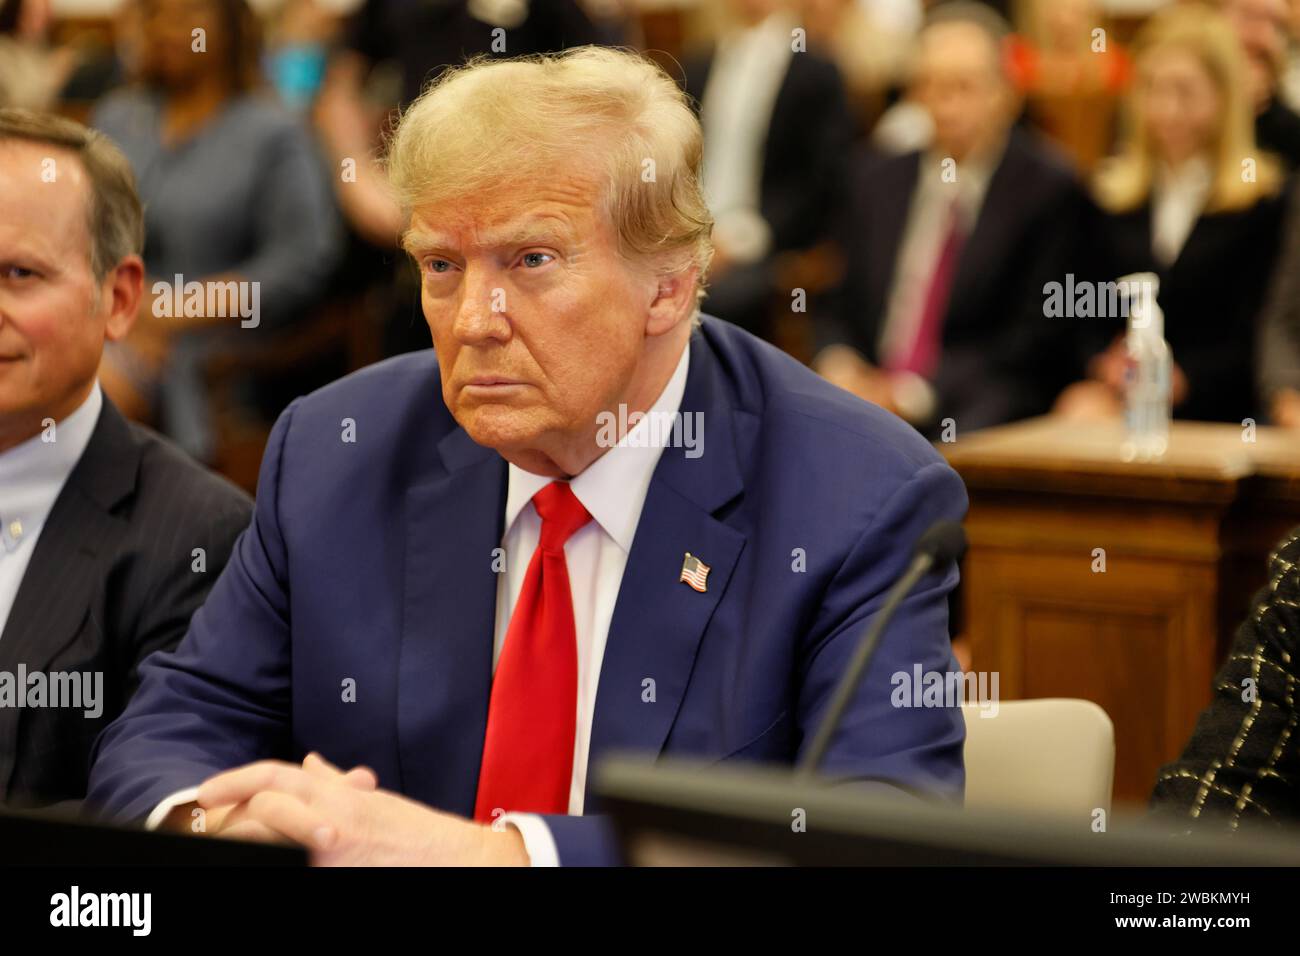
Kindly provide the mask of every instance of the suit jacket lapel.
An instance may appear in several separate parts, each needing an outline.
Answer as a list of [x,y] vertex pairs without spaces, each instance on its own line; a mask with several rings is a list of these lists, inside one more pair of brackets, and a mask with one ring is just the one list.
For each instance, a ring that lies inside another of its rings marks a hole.
[[[134,493],[140,454],[124,419],[106,399],[87,448],[66,482],[42,528],[0,640],[0,670],[17,675],[20,663],[30,672],[46,670],[55,657],[77,636],[107,572],[106,556],[111,556],[113,546],[127,528],[123,520],[112,513],[119,503]],[[13,768],[21,709],[2,706],[0,710],[0,799],[7,793]]]
[[411,488],[407,495],[403,634],[398,678],[397,723],[403,791],[419,801],[468,816],[473,813],[490,694],[497,576],[493,569],[493,549],[500,547],[507,480],[506,462],[493,451],[476,444],[458,427],[438,444],[447,473]]
[[780,161],[792,149],[806,149],[808,144],[795,144],[783,141],[780,136],[773,135],[773,131],[789,129],[791,124],[786,114],[798,109],[805,98],[799,96],[805,61],[797,53],[790,57],[775,97],[764,136],[762,173],[765,180],[773,169],[779,169],[782,165]]
[[[457,428],[438,445],[447,472],[414,487],[407,494],[405,607],[398,687],[398,730],[403,790],[414,798],[465,816],[473,812],[490,696],[497,578],[492,569],[492,550],[500,546],[508,477],[505,461]],[[736,445],[753,432],[753,421],[731,408],[716,378],[716,360],[703,336],[695,335],[682,410],[702,413],[703,455],[690,460],[683,449],[665,449],[649,489],[623,579],[603,657],[592,732],[591,760],[610,747],[660,752],[685,692],[700,639],[728,584],[746,538],[714,515],[742,492]],[[706,592],[699,593],[678,579],[687,550],[710,566]],[[653,681],[653,703],[642,701],[648,694],[646,680]]]
[[871,290],[868,312],[859,320],[870,324],[864,329],[864,341],[870,345],[873,359],[878,361],[877,348],[889,304],[893,276],[896,271],[904,234],[908,223],[911,207],[920,177],[921,153],[913,153],[897,166],[891,182],[882,183],[878,191],[874,184],[864,183],[862,188],[876,200],[859,213],[863,220],[855,227],[865,229],[868,238],[865,261],[860,259],[853,266],[867,270],[868,278],[867,288]]
[[688,57],[685,61],[682,68],[683,72],[681,84],[682,88],[691,98],[692,109],[698,114],[702,108],[702,102],[714,61],[714,54],[701,57]]
[[1006,211],[1017,207],[1016,193],[1021,187],[1022,155],[1018,131],[1009,133],[1004,152],[991,176],[975,222],[965,239],[949,294],[945,331],[959,325],[967,315],[962,309],[963,303],[981,300],[974,290],[981,278],[996,271],[989,263],[1008,253],[1012,245],[1010,236],[1013,223]]
[[[1196,269],[1197,264],[1209,261],[1214,257],[1204,255],[1200,248],[1208,239],[1207,229],[1214,229],[1214,221],[1203,211],[1194,221],[1173,261],[1165,265],[1157,259],[1152,245],[1151,259],[1157,264],[1156,272],[1163,274],[1167,283],[1171,282],[1173,274]],[[1149,204],[1146,208],[1147,214],[1144,224],[1147,236],[1151,236],[1151,208]]]
[[[682,448],[665,448],[646,497],[612,619],[601,668],[590,746],[586,813],[591,811],[590,773],[602,753],[612,749],[631,749],[658,755],[674,721],[692,671],[699,642],[728,585],[745,543],[745,536],[714,516],[742,492],[743,484],[737,461],[736,441],[745,442],[753,422],[730,407],[716,374],[717,361],[705,339],[697,333],[693,341],[688,379],[680,411],[701,413],[704,439],[702,456],[691,460]],[[679,580],[686,551],[711,567],[704,594]]]

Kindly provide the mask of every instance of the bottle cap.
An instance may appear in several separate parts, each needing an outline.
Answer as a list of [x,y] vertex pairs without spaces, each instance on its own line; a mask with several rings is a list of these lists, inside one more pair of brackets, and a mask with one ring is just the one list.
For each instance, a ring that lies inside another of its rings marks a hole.
[[1164,316],[1158,301],[1159,287],[1159,278],[1154,273],[1147,272],[1127,275],[1118,280],[1118,284],[1125,297],[1128,315],[1128,328],[1130,333],[1147,338],[1163,339]]

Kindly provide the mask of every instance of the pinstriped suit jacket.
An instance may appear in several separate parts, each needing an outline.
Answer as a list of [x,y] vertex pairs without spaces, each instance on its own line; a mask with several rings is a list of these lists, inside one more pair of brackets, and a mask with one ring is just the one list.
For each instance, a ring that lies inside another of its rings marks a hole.
[[0,706],[0,800],[19,807],[80,800],[85,795],[90,747],[98,733],[119,714],[138,684],[138,664],[154,650],[174,648],[229,558],[235,539],[251,519],[251,501],[242,491],[204,469],[152,432],[127,422],[107,399],[90,441],[47,518],[0,639],[0,669],[17,681],[21,672],[102,673],[99,717],[86,718],[86,707]]

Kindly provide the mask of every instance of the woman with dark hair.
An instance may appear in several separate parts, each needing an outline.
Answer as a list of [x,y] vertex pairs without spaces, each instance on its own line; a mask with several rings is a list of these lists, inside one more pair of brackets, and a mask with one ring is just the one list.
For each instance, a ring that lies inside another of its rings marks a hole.
[[211,460],[214,440],[205,376],[208,361],[219,352],[255,350],[271,332],[301,317],[315,304],[338,256],[337,217],[325,171],[309,130],[261,87],[258,24],[244,0],[140,0],[143,28],[141,85],[108,97],[95,112],[91,123],[115,139],[133,163],[146,213],[145,263],[151,277],[137,335],[107,354],[101,378],[111,397],[140,417],[157,417],[163,429],[199,458]]

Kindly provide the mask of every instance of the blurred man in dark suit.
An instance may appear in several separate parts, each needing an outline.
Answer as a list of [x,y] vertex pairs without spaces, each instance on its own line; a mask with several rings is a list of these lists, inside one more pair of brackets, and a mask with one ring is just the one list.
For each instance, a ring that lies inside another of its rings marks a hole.
[[1067,320],[1045,317],[1045,284],[1065,281],[1074,264],[1074,246],[1088,207],[1083,189],[1067,166],[1025,132],[1011,127],[1019,105],[1004,68],[1003,49],[1008,27],[993,11],[975,4],[953,3],[934,10],[920,36],[915,95],[932,116],[936,135],[929,150],[888,157],[865,155],[855,162],[844,230],[847,271],[838,309],[824,328],[816,369],[836,384],[896,412],[922,430],[934,432],[945,418],[966,431],[1044,412],[1074,370]]
[[127,159],[103,137],[67,120],[17,110],[0,110],[0,359],[0,800],[27,806],[78,800],[85,795],[90,747],[98,732],[120,712],[138,684],[137,667],[152,651],[172,648],[214,582],[252,511],[243,492],[207,473],[153,434],[126,422],[103,396],[96,378],[105,341],[121,340],[134,323],[143,283],[141,209]]
[[796,47],[798,21],[780,0],[729,0],[727,5],[736,23],[706,56],[685,59],[683,86],[696,102],[704,133],[704,189],[715,224],[713,238],[715,250],[707,307],[711,313],[770,339],[769,316],[777,289],[773,282],[775,256],[785,252],[809,249],[828,237],[835,205],[843,199],[844,164],[854,128],[839,70],[831,61]]

